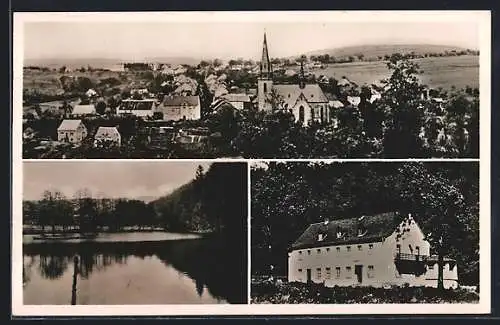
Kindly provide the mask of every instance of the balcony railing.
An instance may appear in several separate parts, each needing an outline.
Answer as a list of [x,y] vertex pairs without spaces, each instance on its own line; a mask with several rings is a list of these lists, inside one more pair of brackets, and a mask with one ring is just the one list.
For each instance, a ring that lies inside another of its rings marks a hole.
[[428,257],[429,256],[412,254],[402,253],[397,253],[395,258],[396,260],[415,261],[425,261]]

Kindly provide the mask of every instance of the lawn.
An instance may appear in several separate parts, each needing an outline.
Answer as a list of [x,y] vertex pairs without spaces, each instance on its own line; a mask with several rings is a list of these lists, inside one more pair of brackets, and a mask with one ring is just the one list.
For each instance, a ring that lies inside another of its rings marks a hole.
[[[466,86],[479,87],[479,56],[453,56],[449,57],[432,57],[413,60],[420,66],[424,73],[420,76],[423,83],[435,88],[451,89],[451,87],[462,88]],[[325,69],[315,70],[314,72],[317,76],[324,75],[340,79],[344,76],[360,85],[367,84],[389,77],[390,73],[385,62],[380,61],[374,62],[360,62],[337,64],[331,64]]]

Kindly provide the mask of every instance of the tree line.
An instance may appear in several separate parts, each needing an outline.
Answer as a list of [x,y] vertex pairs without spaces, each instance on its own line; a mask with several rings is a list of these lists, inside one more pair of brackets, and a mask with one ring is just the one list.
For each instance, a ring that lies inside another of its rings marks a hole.
[[[272,162],[265,165],[252,166],[251,195],[252,223],[252,274],[270,274],[272,264],[276,275],[286,275],[287,249],[311,223],[322,222],[326,218],[333,220],[394,211],[406,215],[410,212],[426,235],[432,249],[431,253],[439,256],[440,266],[444,255],[457,259],[460,281],[464,284],[477,284],[479,280],[479,169],[477,163],[280,163]],[[440,273],[442,279],[442,267]]]
[[242,163],[214,163],[205,172],[200,165],[193,180],[181,186],[171,193],[148,203],[134,199],[115,199],[94,197],[88,189],[80,189],[70,199],[58,190],[48,190],[44,191],[40,200],[23,202],[23,224],[41,226],[43,232],[62,232],[77,231],[83,233],[93,233],[101,231],[123,231],[126,227],[153,228],[160,227],[168,231],[183,232],[228,233],[232,236],[242,236],[246,222],[247,197],[246,164]]

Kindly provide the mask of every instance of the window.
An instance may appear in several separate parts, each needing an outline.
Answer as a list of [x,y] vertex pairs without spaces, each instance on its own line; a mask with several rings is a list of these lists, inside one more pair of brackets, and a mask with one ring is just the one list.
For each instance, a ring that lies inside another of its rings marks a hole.
[[321,279],[321,268],[317,268],[317,279]]
[[429,271],[430,270],[433,270],[434,269],[434,265],[432,264],[428,266]]
[[318,234],[318,241],[322,241],[324,239],[323,234],[319,233],[321,234]]
[[410,243],[409,248],[410,254],[413,254],[413,248],[411,244]]
[[346,247],[348,252],[352,251],[351,250],[351,246],[348,246]]
[[374,276],[374,267],[373,265],[369,265],[368,267],[368,271],[367,276],[369,278],[373,278]]
[[400,254],[401,252],[401,245],[399,244],[396,245],[397,251],[397,253]]
[[300,122],[304,122],[305,116],[304,108],[305,107],[301,106],[299,108],[299,120]]
[[311,250],[307,250],[308,255],[311,255]]
[[340,252],[340,247],[336,247],[337,254],[338,253]]
[[418,246],[416,246],[415,250],[416,248],[416,254],[419,255],[420,255],[420,247]]
[[310,110],[311,118],[311,120],[314,120],[315,117],[314,110],[312,107]]
[[341,268],[340,267],[336,267],[336,278],[340,278],[341,272]]
[[301,271],[302,273],[302,269],[298,269],[299,274]]
[[302,251],[299,251],[299,255],[302,255]]
[[320,254],[321,253],[321,249],[317,249],[317,253]]
[[369,249],[373,249],[373,244],[369,244]]
[[358,245],[357,247],[359,252],[360,251],[362,250],[362,245]]
[[346,273],[346,278],[349,279],[351,278],[351,274],[352,268],[349,266],[346,267],[346,271],[347,275]]
[[331,277],[331,269],[332,268],[328,267],[326,269],[326,279],[330,279]]
[[267,83],[264,83],[263,86],[264,93],[267,93]]
[[330,248],[326,248],[326,251],[329,252],[330,250]]
[[291,94],[288,94],[288,98],[292,97],[291,96]]

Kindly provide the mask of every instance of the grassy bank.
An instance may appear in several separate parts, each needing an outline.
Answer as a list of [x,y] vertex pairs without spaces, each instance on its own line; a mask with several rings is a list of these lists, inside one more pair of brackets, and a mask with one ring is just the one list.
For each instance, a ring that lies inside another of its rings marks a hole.
[[328,288],[320,284],[288,283],[278,284],[261,282],[263,283],[252,283],[251,294],[251,303],[258,304],[328,304],[357,304],[362,303],[366,304],[383,303],[479,303],[479,294],[462,289],[441,291],[435,288],[425,287],[393,287],[389,289],[369,287],[338,287]]

